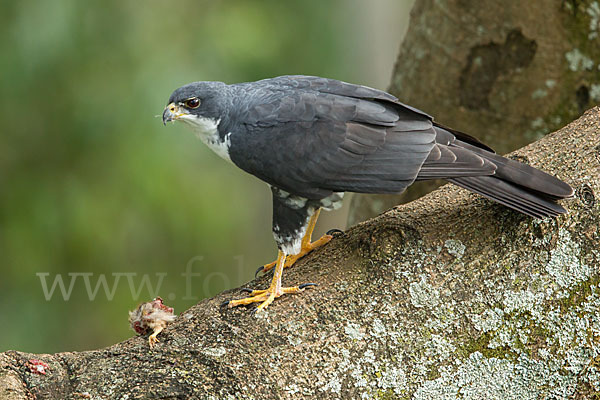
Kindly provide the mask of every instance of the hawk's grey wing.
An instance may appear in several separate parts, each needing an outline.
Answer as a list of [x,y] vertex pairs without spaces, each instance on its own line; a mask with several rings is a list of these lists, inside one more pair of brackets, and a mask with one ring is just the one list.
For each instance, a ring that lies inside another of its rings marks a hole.
[[[287,75],[263,80],[262,82],[292,89],[312,90],[322,93],[327,93],[342,96],[389,103],[406,110],[409,110],[420,116],[433,120],[430,115],[416,108],[400,102],[396,97],[389,93],[376,89],[361,85],[353,84],[337,80],[313,76],[299,75]],[[434,122],[434,126],[449,132],[462,142],[468,143],[491,152],[495,151],[474,137],[462,132],[448,128]]]
[[309,89],[282,90],[277,89],[260,98],[243,116],[244,134],[232,135],[230,155],[234,163],[265,181],[289,192],[309,198],[321,198],[337,191],[348,191],[368,193],[400,193],[415,180],[425,164],[428,178],[493,174],[494,165],[471,152],[436,143],[437,134],[430,117],[387,99],[381,100],[340,95]]
[[265,82],[282,87],[288,87],[291,89],[296,89],[309,90],[319,92],[360,99],[375,100],[399,105],[408,110],[410,110],[417,114],[432,120],[431,116],[420,110],[400,102],[396,97],[389,93],[366,86],[353,84],[337,80],[313,76],[299,75],[289,75],[266,79],[259,82]]

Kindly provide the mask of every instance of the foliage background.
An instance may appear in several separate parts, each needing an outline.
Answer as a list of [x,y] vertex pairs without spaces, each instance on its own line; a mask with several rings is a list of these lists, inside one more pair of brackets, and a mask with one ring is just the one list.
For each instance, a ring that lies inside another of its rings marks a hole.
[[[256,268],[276,255],[270,229],[270,194],[263,184],[221,161],[180,125],[163,127],[158,117],[172,89],[194,80],[247,81],[285,74],[315,74],[386,88],[405,24],[397,24],[399,14],[406,17],[411,1],[378,0],[290,1],[121,1],[83,2],[75,0],[37,1],[1,1],[0,21],[0,121],[0,328],[0,351],[11,349],[35,352],[50,352],[89,349],[105,346],[132,336],[127,323],[127,311],[153,295],[145,286],[136,299],[124,278],[116,282],[113,273],[131,273],[137,290],[145,273],[155,289],[161,273],[165,275],[158,292],[179,313],[201,299],[249,280]],[[66,302],[57,287],[50,301],[45,298],[38,273],[47,273],[50,286],[58,273],[69,287],[70,273],[89,273],[92,290],[103,273],[114,297],[100,288],[92,301],[80,276],[75,279],[70,297]],[[189,263],[198,275],[189,288],[181,275]],[[344,217],[322,222],[320,231],[343,224]]]

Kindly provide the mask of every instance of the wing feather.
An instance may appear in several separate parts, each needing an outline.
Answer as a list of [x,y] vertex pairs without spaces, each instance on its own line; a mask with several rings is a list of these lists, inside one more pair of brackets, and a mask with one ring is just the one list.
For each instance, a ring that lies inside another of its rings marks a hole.
[[[434,146],[435,133],[430,119],[399,107],[395,108],[389,104],[356,97],[346,97],[336,94],[317,92],[292,91],[278,97],[267,97],[272,104],[267,106],[260,102],[260,107],[250,107],[244,126],[246,133],[232,137],[231,158],[237,165],[271,184],[292,193],[310,198],[320,197],[334,191],[359,191],[389,193],[401,192],[416,179],[420,168]],[[314,110],[314,119],[305,122],[304,116],[312,114],[306,110]],[[248,154],[248,149],[252,149],[252,154]]]

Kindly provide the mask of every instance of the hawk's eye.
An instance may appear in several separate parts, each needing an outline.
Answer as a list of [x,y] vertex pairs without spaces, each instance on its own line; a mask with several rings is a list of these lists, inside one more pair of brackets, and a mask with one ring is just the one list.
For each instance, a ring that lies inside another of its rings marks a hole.
[[188,108],[198,108],[198,107],[200,104],[200,99],[196,97],[192,97],[191,99],[188,99],[182,103]]
[[194,109],[200,106],[200,101],[197,97],[193,97],[184,101],[185,106],[191,109]]

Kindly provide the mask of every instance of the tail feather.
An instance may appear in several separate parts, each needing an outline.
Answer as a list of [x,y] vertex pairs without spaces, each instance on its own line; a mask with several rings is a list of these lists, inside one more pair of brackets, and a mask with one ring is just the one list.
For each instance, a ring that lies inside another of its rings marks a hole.
[[454,145],[471,150],[483,158],[490,161],[497,166],[495,175],[499,178],[519,185],[558,199],[570,197],[574,194],[572,187],[566,183],[555,177],[533,167],[482,149],[464,142],[456,141]]
[[527,215],[540,218],[547,217],[554,217],[560,214],[566,213],[565,209],[551,199],[543,197],[517,185],[504,181],[493,176],[481,176],[477,177],[468,177],[447,179],[451,182],[459,186],[479,194],[489,199],[497,202]]
[[[426,168],[416,179],[428,179],[432,176],[444,178],[453,183],[520,212],[533,217],[554,217],[567,211],[554,200],[573,196],[574,191],[571,186],[555,177],[526,164],[500,156],[487,147],[468,135],[438,125],[434,125],[437,135],[436,142],[440,143],[442,148],[445,144],[454,153],[459,153],[456,149],[468,152],[479,157],[486,162],[480,166],[472,162],[472,170],[461,176],[457,176],[456,172],[460,172],[460,167],[455,171],[453,165],[440,162],[443,157],[432,155],[425,163]],[[480,173],[476,174],[476,169],[480,169]]]

